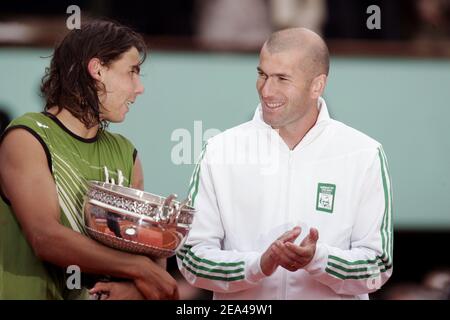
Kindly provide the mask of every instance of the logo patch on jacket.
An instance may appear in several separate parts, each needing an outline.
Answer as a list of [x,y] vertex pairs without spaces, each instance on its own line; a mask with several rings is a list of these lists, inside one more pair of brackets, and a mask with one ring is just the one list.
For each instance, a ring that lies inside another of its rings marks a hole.
[[317,194],[316,206],[316,210],[331,213],[333,212],[335,195],[336,187],[336,185],[332,184],[323,183],[319,183],[318,185]]

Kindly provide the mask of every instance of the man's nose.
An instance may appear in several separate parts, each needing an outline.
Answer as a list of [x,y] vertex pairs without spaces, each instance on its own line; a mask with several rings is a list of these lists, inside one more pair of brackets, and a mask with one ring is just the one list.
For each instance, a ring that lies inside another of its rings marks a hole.
[[261,89],[261,93],[263,98],[270,97],[272,94],[273,96],[274,86],[273,81],[271,78],[267,78],[269,79],[266,79]]
[[136,83],[135,93],[138,95],[143,93],[144,91],[145,90],[143,85],[140,79],[137,79],[137,85]]

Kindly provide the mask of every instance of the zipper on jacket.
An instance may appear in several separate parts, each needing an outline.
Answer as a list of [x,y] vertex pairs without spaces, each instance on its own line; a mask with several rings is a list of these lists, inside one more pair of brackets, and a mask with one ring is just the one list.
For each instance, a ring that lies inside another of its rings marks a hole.
[[[292,159],[293,155],[293,151],[289,150],[288,166],[287,175],[287,184],[286,193],[287,193],[286,197],[287,209],[285,215],[285,221],[289,221],[290,214],[291,208],[290,202],[291,184]],[[281,298],[283,300],[287,300],[287,283],[288,271],[285,269],[283,269],[282,277]]]

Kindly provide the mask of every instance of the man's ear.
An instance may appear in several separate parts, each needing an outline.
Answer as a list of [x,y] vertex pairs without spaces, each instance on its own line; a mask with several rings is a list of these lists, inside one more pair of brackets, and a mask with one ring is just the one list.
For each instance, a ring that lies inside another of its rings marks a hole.
[[102,74],[103,66],[101,62],[98,58],[92,58],[89,62],[87,67],[88,69],[88,71],[92,78],[98,81],[101,81],[102,79]]
[[311,85],[311,98],[314,99],[318,99],[323,93],[324,92],[327,80],[327,76],[325,74],[321,74],[313,79]]

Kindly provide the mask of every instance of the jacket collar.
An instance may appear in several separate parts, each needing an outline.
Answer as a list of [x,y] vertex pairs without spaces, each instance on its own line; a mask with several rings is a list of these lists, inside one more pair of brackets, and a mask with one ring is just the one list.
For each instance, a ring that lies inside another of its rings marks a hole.
[[[300,142],[293,150],[296,150],[310,143],[317,138],[326,126],[331,120],[325,100],[321,97],[319,97],[317,106],[319,113],[316,123],[314,125],[307,133]],[[258,104],[252,121],[257,127],[262,128],[270,129],[273,133],[277,132],[271,126],[264,122],[262,113],[262,109],[261,104]],[[285,146],[282,148],[286,148],[289,150],[284,142],[280,136],[280,142]]]

